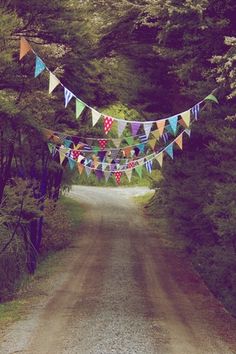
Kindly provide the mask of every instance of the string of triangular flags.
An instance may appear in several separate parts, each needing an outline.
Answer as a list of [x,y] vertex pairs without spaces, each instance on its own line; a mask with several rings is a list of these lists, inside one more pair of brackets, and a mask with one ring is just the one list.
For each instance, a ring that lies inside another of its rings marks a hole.
[[66,158],[69,163],[69,167],[73,170],[77,166],[80,175],[85,171],[88,177],[93,171],[99,180],[105,177],[106,183],[108,179],[114,175],[118,185],[124,172],[130,183],[133,171],[137,173],[141,179],[144,166],[149,173],[153,172],[152,171],[153,165],[153,160],[157,161],[161,168],[163,164],[164,153],[173,159],[174,157],[174,147],[175,143],[182,151],[183,147],[183,134],[186,133],[189,137],[190,131],[186,129],[178,135],[172,142],[158,152],[152,153],[149,155],[136,160],[127,160],[125,164],[121,165],[122,164],[116,162],[116,160],[112,163],[108,163],[100,162],[96,159],[88,159],[84,156],[79,154],[75,156],[73,152],[70,148],[51,146],[51,152],[54,157],[57,152],[59,155],[60,162],[62,165]]
[[49,94],[53,92],[58,85],[62,86],[64,90],[64,102],[66,108],[73,98],[75,99],[75,115],[78,120],[85,108],[89,109],[91,112],[93,127],[101,118],[103,121],[104,133],[107,135],[111,129],[114,122],[118,123],[117,124],[118,137],[120,138],[128,124],[132,135],[137,135],[138,131],[142,128],[147,138],[148,138],[154,124],[159,131],[161,137],[167,124],[169,124],[175,133],[178,124],[185,124],[188,128],[190,124],[190,119],[192,114],[196,120],[199,114],[200,106],[203,103],[207,100],[210,100],[218,103],[217,98],[212,94],[209,95],[189,109],[181,113],[179,113],[173,116],[151,121],[130,121],[114,117],[101,113],[83,101],[62,84],[62,83],[48,68],[44,62],[32,48],[27,40],[23,37],[20,38],[20,61],[29,51],[35,54],[35,69],[34,76],[37,77],[45,70],[49,72]]
[[[105,177],[106,182],[113,174],[118,185],[124,172],[130,182],[133,170],[135,170],[141,179],[143,166],[150,174],[153,168],[153,161],[157,160],[161,168],[162,166],[164,153],[173,159],[173,152],[174,142],[182,151],[183,147],[183,134],[185,133],[190,136],[190,126],[193,120],[197,120],[200,112],[200,105],[207,100],[218,102],[217,98],[212,94],[208,95],[205,99],[199,102],[188,110],[173,116],[153,121],[129,121],[109,116],[99,112],[84,102],[63,85],[59,79],[49,70],[43,61],[35,52],[23,36],[20,41],[20,61],[30,50],[35,56],[35,77],[39,76],[46,69],[49,73],[49,93],[52,93],[55,88],[60,84],[64,90],[65,108],[74,97],[76,104],[76,118],[79,118],[86,107],[91,111],[93,127],[101,118],[103,121],[104,133],[107,135],[111,129],[114,122],[117,122],[118,138],[101,138],[85,137],[86,143],[82,142],[80,137],[76,136],[69,136],[64,133],[54,132],[48,129],[44,129],[44,133],[49,142],[48,145],[50,151],[55,158],[58,153],[60,163],[63,164],[66,159],[72,170],[77,165],[80,175],[85,170],[88,177],[93,171],[98,179]],[[173,141],[163,148],[157,147],[156,144],[161,139],[165,145],[169,139],[169,135],[176,137]],[[121,138],[128,124],[132,135]],[[112,143],[116,148],[108,147],[108,143]],[[180,127],[185,129],[177,136]],[[118,157],[118,153],[122,153],[122,157]],[[144,134],[140,134],[141,127]],[[148,138],[151,133],[153,138]],[[156,129],[152,130],[154,124]],[[121,144],[125,141],[127,145]],[[91,145],[95,141],[95,146]],[[151,147],[152,153],[146,154],[150,152]],[[145,148],[148,144],[149,148]],[[145,154],[141,158],[140,155]]]

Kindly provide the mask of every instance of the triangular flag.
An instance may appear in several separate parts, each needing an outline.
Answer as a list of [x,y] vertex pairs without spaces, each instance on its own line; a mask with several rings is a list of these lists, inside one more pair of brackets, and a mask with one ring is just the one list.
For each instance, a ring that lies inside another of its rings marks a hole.
[[128,121],[122,120],[118,120],[118,136],[120,137],[122,134],[126,126],[127,122]]
[[156,139],[150,139],[148,142],[152,149],[154,150],[155,148],[156,143]]
[[132,173],[132,169],[126,169],[125,172],[129,182],[131,181]]
[[151,122],[147,122],[143,124],[143,126],[147,139],[148,139],[150,133],[153,123]]
[[148,172],[151,173],[152,171],[153,160],[148,160],[145,164],[145,166]]
[[59,79],[52,73],[50,71],[49,78],[49,94],[53,93],[52,92],[60,83]]
[[163,164],[163,152],[160,153],[158,153],[157,157],[156,155],[156,160],[157,160],[161,168]]
[[80,175],[82,175],[84,169],[84,165],[79,162],[78,161],[77,165]]
[[114,173],[117,184],[120,184],[122,173],[121,171],[115,171]]
[[55,148],[54,144],[50,143],[48,143],[48,148],[51,154],[52,153],[54,152],[54,148]]
[[27,40],[23,37],[21,37],[20,42],[20,59],[19,57],[20,61],[30,50],[31,52],[31,48]]
[[165,125],[165,120],[158,120],[160,121],[156,121],[157,127],[159,131],[160,135],[161,137],[164,131]]
[[158,129],[153,131],[152,130],[152,135],[157,139],[155,140],[159,140],[160,136],[160,133]]
[[134,141],[133,137],[125,137],[125,139],[128,144],[128,145],[132,145]]
[[129,157],[131,152],[131,147],[126,147],[123,149],[123,153],[125,157]]
[[106,148],[107,142],[108,142],[107,139],[99,139],[98,141],[100,149],[102,149],[102,150]]
[[92,169],[90,167],[86,166],[85,167],[85,171],[87,176],[89,177],[91,173]]
[[121,143],[121,139],[112,139],[113,144],[118,148],[119,148]]
[[191,132],[191,130],[189,129],[185,129],[184,133],[185,132],[190,138]]
[[196,120],[197,120],[199,115],[200,109],[200,104],[198,103],[193,107],[192,107],[191,111],[195,119]]
[[213,101],[218,104],[219,104],[219,102],[217,98],[212,94],[208,95],[207,98],[206,96],[204,100],[209,100]]
[[97,111],[93,109],[91,109],[92,117],[92,124],[94,127],[96,123],[97,123],[101,116],[101,115],[102,114]]
[[95,174],[98,180],[101,180],[103,178],[104,174],[101,170],[95,170]]
[[182,113],[181,112],[181,116],[187,127],[189,127],[190,123],[190,113],[191,113],[189,109],[188,111],[186,111]]
[[104,171],[105,181],[107,182],[109,178],[111,175],[111,171]]
[[73,170],[76,164],[76,161],[70,158],[68,158],[69,164],[70,169]]
[[42,59],[37,56],[36,55],[35,67],[35,71],[34,75],[35,79],[46,67],[45,64],[42,60]]
[[141,124],[137,122],[132,122],[131,125],[131,131],[133,136],[137,135],[137,133]]
[[67,107],[68,103],[69,103],[73,96],[73,93],[70,91],[65,87],[64,88],[64,93],[65,103],[65,107]]
[[143,166],[141,165],[135,167],[135,171],[136,171],[140,178],[142,178],[142,170]]
[[62,164],[66,156],[67,155],[65,155],[68,150],[67,148],[62,148],[62,146],[59,150],[60,164]]
[[173,160],[173,143],[169,144],[165,149],[165,151]]
[[80,116],[85,107],[85,104],[79,100],[77,98],[76,100],[76,118],[77,120]]
[[178,116],[175,116],[168,118],[168,120],[170,124],[170,126],[174,134],[175,135],[177,131],[177,128]]
[[175,140],[175,142],[179,147],[182,151],[183,147],[183,134],[180,134]]
[[107,136],[108,133],[111,129],[113,122],[113,118],[109,116],[105,116],[104,119],[104,131]]
[[145,149],[145,144],[143,143],[138,144],[137,146],[141,153],[143,153]]
[[108,165],[108,163],[102,163],[102,171],[104,172],[106,169]]

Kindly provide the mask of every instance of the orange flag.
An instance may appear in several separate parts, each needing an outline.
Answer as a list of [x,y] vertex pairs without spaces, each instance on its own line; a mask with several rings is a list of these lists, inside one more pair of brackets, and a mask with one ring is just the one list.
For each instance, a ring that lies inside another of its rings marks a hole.
[[20,42],[20,61],[30,50],[31,52],[31,48],[27,40],[23,37],[21,37]]
[[164,131],[165,125],[165,120],[159,120],[161,121],[156,121],[157,127],[159,131],[160,135],[161,137]]
[[183,148],[183,137],[181,133],[175,140],[176,143],[182,151]]
[[77,165],[80,175],[82,174],[84,169],[84,165],[83,165],[80,163],[77,164]]

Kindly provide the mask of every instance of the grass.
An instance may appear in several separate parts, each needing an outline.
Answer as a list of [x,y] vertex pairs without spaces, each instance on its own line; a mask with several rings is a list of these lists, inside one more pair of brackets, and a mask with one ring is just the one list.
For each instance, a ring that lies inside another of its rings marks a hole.
[[[50,278],[50,276],[63,267],[63,257],[67,249],[63,249],[55,252],[53,250],[42,256],[34,276],[24,273],[16,286],[17,291],[13,300],[0,304],[0,329],[2,329],[16,321],[20,320],[27,312],[27,309],[33,298],[37,297],[40,293],[44,293],[45,281]],[[83,218],[84,210],[78,202],[68,197],[63,197],[59,200],[69,213],[73,229],[77,230]]]

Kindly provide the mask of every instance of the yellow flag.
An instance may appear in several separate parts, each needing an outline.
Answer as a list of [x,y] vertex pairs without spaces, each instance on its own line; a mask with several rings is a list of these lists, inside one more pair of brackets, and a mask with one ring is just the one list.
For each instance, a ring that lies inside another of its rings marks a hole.
[[181,116],[187,127],[191,126],[190,125],[190,110],[189,110],[187,111],[186,111],[182,113],[181,112]]
[[157,140],[159,140],[160,136],[160,133],[158,128],[157,130],[155,130],[151,132],[152,134],[156,139]]
[[156,161],[157,160],[161,168],[163,164],[163,152],[159,153],[156,157]]
[[67,155],[65,155],[68,150],[69,149],[64,148],[60,148],[59,150],[60,164],[62,164],[66,156]]
[[82,163],[77,163],[77,165],[80,175],[82,175],[84,169],[84,165],[80,164]]
[[165,120],[159,120],[161,121],[156,121],[157,127],[159,131],[160,136],[162,136],[163,132],[164,132],[165,124]]
[[181,133],[175,140],[176,143],[182,151],[183,148],[183,136]]
[[31,52],[31,48],[27,40],[23,37],[21,37],[20,42],[20,61],[30,50]]
[[149,145],[150,145],[153,150],[155,149],[156,141],[156,139],[152,139],[148,140]]

